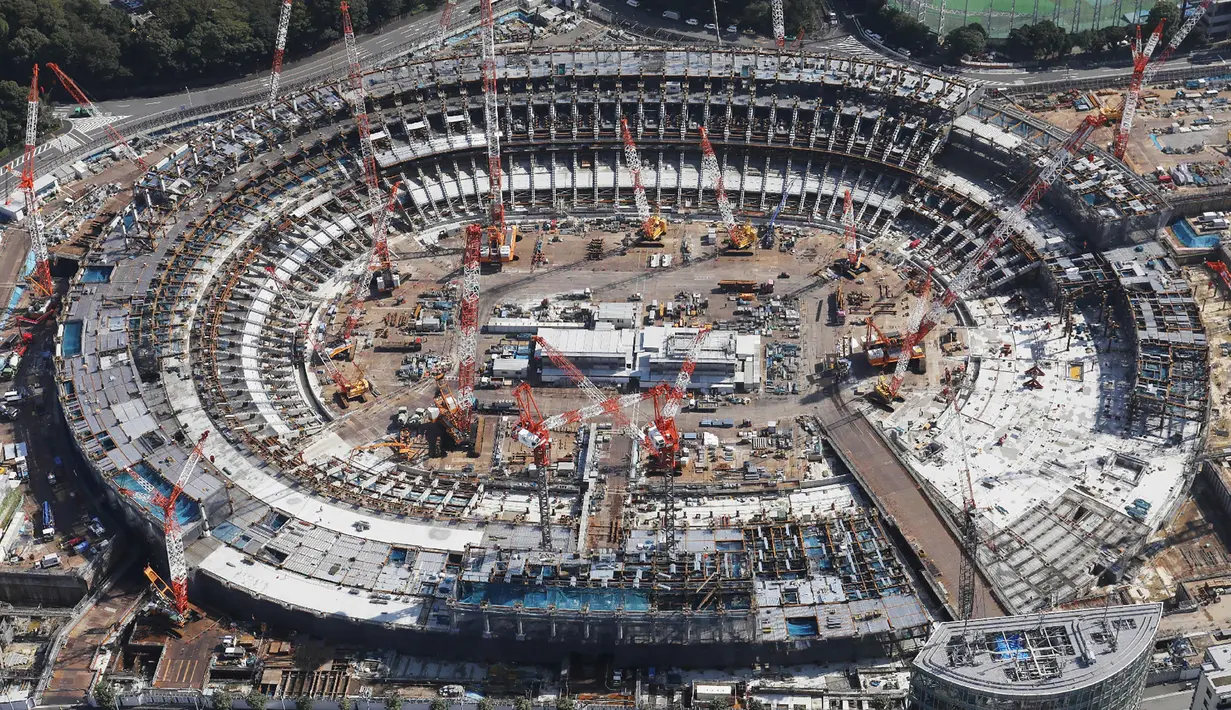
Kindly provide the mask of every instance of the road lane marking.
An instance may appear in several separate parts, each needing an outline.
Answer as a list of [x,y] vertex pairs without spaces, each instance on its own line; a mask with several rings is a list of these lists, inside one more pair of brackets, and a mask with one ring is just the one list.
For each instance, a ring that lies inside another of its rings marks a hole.
[[154,101],[150,102],[145,102],[144,105],[148,106],[161,104],[161,101]]

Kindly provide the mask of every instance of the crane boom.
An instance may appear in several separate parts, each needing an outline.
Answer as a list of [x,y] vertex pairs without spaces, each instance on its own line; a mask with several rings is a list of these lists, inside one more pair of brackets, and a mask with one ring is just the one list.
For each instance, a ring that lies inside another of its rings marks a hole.
[[458,3],[458,0],[447,0],[442,10],[436,41],[437,47],[443,47],[446,42],[452,14]]
[[733,210],[726,193],[722,171],[705,128],[701,127],[700,132],[703,155],[702,160],[702,173],[703,181],[709,183],[714,189],[716,201],[721,218],[726,229],[730,240],[735,241],[739,227],[735,220]]
[[33,67],[31,84],[27,101],[26,130],[22,169],[19,185],[23,194],[26,210],[25,220],[31,243],[31,248],[35,257],[35,268],[27,279],[38,298],[47,299],[54,295],[54,286],[50,273],[49,254],[44,234],[39,201],[35,185],[36,177],[35,160],[37,149],[37,128],[39,108],[39,70],[37,64]]
[[641,173],[642,166],[638,151],[628,126],[627,118],[621,118],[621,126],[623,137],[626,163],[633,179],[634,193],[638,216],[643,223],[650,218],[650,208],[642,180]]
[[203,448],[209,433],[208,430],[201,435],[182,468],[169,496],[162,503],[164,522],[164,535],[168,559],[168,569],[177,611],[182,619],[188,610],[187,585],[188,571],[184,551],[182,532],[175,510],[176,503],[189,479],[203,456]]
[[[86,110],[91,117],[98,117],[102,115],[101,111],[97,107],[71,78],[66,75],[56,63],[47,63],[47,67],[55,74],[60,83],[78,104],[82,108]],[[109,121],[104,128],[110,138],[126,150],[142,170],[148,170],[148,166],[139,154],[117,130]]]
[[289,28],[293,0],[283,0],[280,12],[279,23],[276,34],[272,69],[267,104],[271,107],[275,104],[278,94],[283,57]]
[[844,195],[842,222],[849,265],[853,268],[857,268],[862,260],[858,245],[858,237],[853,206],[852,192],[848,188]]
[[1128,91],[1123,100],[1120,122],[1117,127],[1113,141],[1113,153],[1116,158],[1122,160],[1125,155],[1128,141],[1144,81],[1144,75],[1154,50],[1161,38],[1164,22],[1160,21],[1144,47],[1141,46],[1140,25],[1137,26],[1137,34],[1133,54],[1134,69]]
[[914,349],[940,320],[944,314],[977,279],[982,269],[1014,232],[1025,232],[1028,228],[1027,212],[1034,207],[1080,150],[1100,122],[1098,115],[1090,114],[1052,155],[1016,205],[1002,213],[1000,223],[985,243],[950,281],[940,298],[932,300],[930,286],[925,284],[925,288],[911,313],[901,351],[891,381],[883,387],[882,395],[896,397],[903,381]]
[[773,29],[776,44],[779,49],[783,48],[785,41],[785,34],[783,0],[771,0],[771,10]]
[[595,405],[600,406],[612,417],[615,428],[637,441],[642,439],[641,434],[632,424],[630,419],[620,408],[618,399],[608,397],[578,368],[561,352],[540,336],[534,336],[533,341],[555,366],[563,371],[569,378]]
[[1192,30],[1200,21],[1214,0],[1202,0],[1196,8],[1191,10],[1184,22],[1169,40],[1161,55],[1156,60],[1149,63],[1146,68],[1143,77],[1143,83],[1149,83],[1157,72],[1164,66],[1174,52]]

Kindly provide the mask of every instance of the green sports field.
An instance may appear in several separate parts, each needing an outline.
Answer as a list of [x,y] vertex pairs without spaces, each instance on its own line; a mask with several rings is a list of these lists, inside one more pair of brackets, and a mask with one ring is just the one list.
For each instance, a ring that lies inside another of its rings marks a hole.
[[892,0],[896,7],[918,18],[931,28],[943,34],[956,27],[975,22],[982,24],[993,38],[1006,37],[1011,28],[1049,19],[1070,31],[1086,30],[1127,23],[1127,19],[1149,10],[1150,5],[1138,0]]

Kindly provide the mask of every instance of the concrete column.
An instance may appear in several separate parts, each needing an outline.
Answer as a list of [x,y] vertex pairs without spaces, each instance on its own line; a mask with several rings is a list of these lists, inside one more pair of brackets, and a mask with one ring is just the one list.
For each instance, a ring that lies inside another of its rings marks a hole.
[[661,149],[657,151],[656,170],[656,176],[655,199],[657,203],[661,205],[662,201],[663,175],[663,168],[664,164],[663,157],[663,152]]
[[742,168],[740,172],[739,192],[738,201],[738,209],[743,210],[745,206],[749,161],[748,151],[744,151]]
[[681,149],[678,154],[676,194],[676,202],[677,206],[681,206],[683,203],[683,177],[684,155],[684,150]]
[[492,634],[490,622],[490,613],[484,609],[483,615],[484,625],[484,638],[491,638]]
[[552,209],[556,210],[557,198],[557,150],[550,153],[551,162],[550,160],[551,174],[550,179],[551,201]]
[[760,191],[761,195],[759,203],[760,210],[764,211],[766,208],[766,203],[768,187],[768,179],[770,164],[770,157],[766,155],[764,165],[762,172]]
[[832,122],[830,128],[827,144],[828,149],[832,151],[834,147],[838,129],[840,124],[840,120],[843,104],[840,100],[835,107]]
[[832,220],[837,203],[843,198],[843,183],[848,169],[848,165],[844,164],[835,184],[834,191],[826,215],[826,219]]
[[600,205],[599,176],[599,167],[600,153],[596,149],[593,154],[592,167],[593,195],[593,203],[596,208]]

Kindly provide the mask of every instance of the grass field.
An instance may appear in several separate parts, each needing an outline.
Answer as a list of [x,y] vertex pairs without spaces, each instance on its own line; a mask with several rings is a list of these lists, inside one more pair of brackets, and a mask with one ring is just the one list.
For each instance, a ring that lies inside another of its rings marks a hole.
[[975,22],[982,24],[993,38],[1004,38],[1012,28],[1048,19],[1070,31],[1092,29],[1125,23],[1125,18],[1149,9],[1150,5],[1138,0],[893,0],[896,6],[920,19],[931,28],[943,34],[956,27]]

